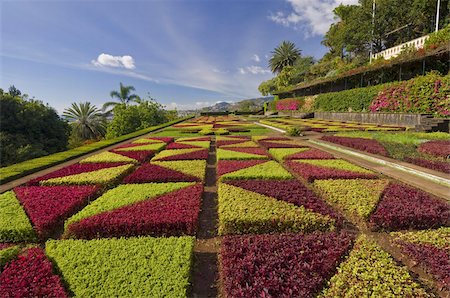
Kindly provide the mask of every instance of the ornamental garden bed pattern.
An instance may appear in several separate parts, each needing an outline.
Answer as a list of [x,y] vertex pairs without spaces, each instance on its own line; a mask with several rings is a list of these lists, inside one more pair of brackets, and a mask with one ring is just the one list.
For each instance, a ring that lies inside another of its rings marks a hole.
[[[294,297],[393,296],[432,297],[438,295],[440,290],[450,289],[448,276],[450,209],[449,203],[417,189],[402,184],[313,148],[302,146],[285,137],[241,134],[210,137],[196,133],[180,136],[179,130],[246,128],[251,125],[236,117],[202,117],[168,128],[164,133],[174,131],[173,135],[147,137],[104,153],[93,155],[78,163],[38,178],[0,195],[0,296],[82,296],[185,297],[191,295],[195,236],[197,231],[208,157],[212,140],[217,142],[218,230],[220,245],[218,260],[219,281],[218,290],[223,297]],[[434,279],[436,286],[431,288],[364,231],[368,229],[377,235],[386,235],[393,247],[418,264]],[[423,146],[422,150],[435,154],[439,144]],[[351,222],[359,232],[345,230]]]

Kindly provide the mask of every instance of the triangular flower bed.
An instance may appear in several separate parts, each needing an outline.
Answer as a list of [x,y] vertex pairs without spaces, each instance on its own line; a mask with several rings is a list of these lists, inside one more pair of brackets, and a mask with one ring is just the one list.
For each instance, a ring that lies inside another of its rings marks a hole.
[[219,186],[218,195],[219,207],[218,211],[219,219],[219,235],[257,233],[255,234],[282,232],[311,232],[317,230],[324,231],[334,229],[334,221],[328,217],[305,209],[303,206],[299,207],[286,202],[241,188],[226,184],[222,182]]
[[112,150],[110,151],[136,160],[141,163],[146,161],[150,159],[154,154],[154,152],[150,150],[144,151],[116,151]]
[[242,169],[250,167],[266,162],[266,160],[218,160],[217,165],[217,176],[219,177],[225,174],[237,171],[241,169]]
[[146,151],[150,150],[158,152],[159,151],[163,149],[166,145],[167,144],[163,142],[159,142],[157,143],[143,144],[139,144],[136,146],[130,146],[133,145],[137,145],[135,144],[131,144],[128,146],[121,146],[116,148],[115,151]]
[[221,180],[234,179],[243,179],[241,180],[250,179],[270,179],[281,180],[292,179],[293,177],[288,171],[284,169],[281,165],[274,161],[267,161],[267,162],[259,164],[236,171],[225,174],[221,176]]
[[142,138],[137,140],[133,142],[134,144],[151,143],[155,143],[162,142],[168,144],[174,141],[174,138],[170,137],[150,137],[146,138]]
[[299,148],[304,147],[291,141],[259,141],[259,143],[262,147],[269,148]]
[[336,158],[331,154],[314,148],[309,148],[308,150],[299,152],[285,157],[285,159],[289,160],[290,159],[294,160],[297,159],[332,159]]
[[90,239],[101,237],[109,238],[114,237],[126,237],[147,235],[152,236],[169,236],[194,235],[196,231],[203,187],[200,183],[158,197],[150,200],[146,200],[138,203],[88,217],[69,225],[67,232],[71,237]]
[[358,179],[356,178],[365,179],[376,179],[377,175],[370,171],[357,166],[342,160],[293,160],[287,162],[287,165],[296,173],[309,182],[312,182],[317,179]]
[[135,159],[119,154],[112,152],[106,151],[93,155],[81,160],[80,163],[93,163],[112,162],[135,163],[139,162]]
[[[236,143],[231,143],[229,141],[226,142],[229,142],[228,144],[226,144],[219,146],[220,148],[225,149],[229,147],[237,148],[238,147],[249,147],[258,148],[259,146],[259,145],[252,141],[247,141]],[[231,142],[233,142],[235,141],[231,141]]]
[[47,258],[43,250],[37,247],[28,249],[6,265],[3,271],[0,275],[0,297],[69,297],[63,286],[61,278],[53,273],[52,263]]
[[98,186],[26,186],[22,187],[17,187],[13,190],[29,217],[37,233],[41,239],[45,239],[51,236],[56,231],[62,227],[64,220],[81,209],[87,204],[89,199],[93,197],[99,190]]
[[301,153],[302,152],[307,151],[310,149],[307,147],[303,147],[305,148],[271,148],[269,149],[269,153],[277,160],[280,162],[281,162],[285,159],[287,159],[291,156],[295,154]]
[[155,161],[181,160],[192,160],[205,159],[205,161],[208,157],[208,150],[206,149],[178,149],[176,150],[165,150],[156,155],[152,160]]
[[238,144],[245,143],[249,140],[241,139],[227,139],[225,140],[217,140],[216,142],[216,146],[219,148],[225,146],[236,146]]
[[137,183],[160,182],[181,182],[185,181],[188,182],[195,181],[199,181],[201,180],[197,177],[190,175],[171,169],[155,164],[144,164],[139,168],[123,180],[123,183],[127,184],[132,183]]
[[[223,149],[219,148],[216,153],[217,155],[217,159],[220,160],[237,160],[258,159],[268,159],[268,157],[266,153],[261,148],[244,148],[247,149],[254,149],[253,150],[249,150],[232,150],[238,148]],[[254,150],[255,149],[257,149],[259,150]]]
[[11,242],[32,241],[36,240],[35,232],[25,211],[13,191],[8,191],[0,194],[0,242]]
[[210,141],[211,139],[210,137],[206,136],[204,137],[187,137],[179,138],[175,141],[178,142],[189,142],[206,141]]
[[192,145],[190,144],[186,144],[182,142],[176,142],[169,144],[166,148],[167,150],[178,149],[201,149],[201,147]]
[[228,236],[223,239],[220,252],[220,263],[219,270],[224,292],[227,297],[313,297],[318,294],[328,279],[334,274],[335,268],[346,253],[350,248],[352,240],[347,233],[315,233],[306,235],[298,234],[241,236]]

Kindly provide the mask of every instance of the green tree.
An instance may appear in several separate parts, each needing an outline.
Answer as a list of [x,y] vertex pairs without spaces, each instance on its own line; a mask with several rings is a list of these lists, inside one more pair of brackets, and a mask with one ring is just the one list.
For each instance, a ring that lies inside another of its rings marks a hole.
[[70,108],[65,109],[63,115],[69,122],[72,128],[72,134],[74,134],[74,137],[81,140],[86,140],[97,139],[104,136],[106,132],[106,120],[104,116],[100,110],[89,102],[85,102],[83,103],[72,103]]
[[272,56],[269,60],[269,67],[273,73],[280,73],[284,67],[289,66],[293,66],[295,62],[301,55],[301,51],[297,48],[293,42],[288,41],[284,41],[272,51]]
[[106,102],[103,106],[103,110],[105,111],[111,107],[115,108],[114,107],[120,104],[128,105],[129,103],[139,101],[139,96],[135,94],[131,94],[132,91],[135,91],[135,88],[132,86],[124,86],[121,82],[119,91],[114,90],[110,92],[110,94],[111,98],[119,100],[117,101],[112,101]]
[[266,81],[264,81],[259,85],[258,89],[260,93],[264,96],[266,96],[270,94],[272,94],[272,92],[276,91],[275,77],[271,79]]

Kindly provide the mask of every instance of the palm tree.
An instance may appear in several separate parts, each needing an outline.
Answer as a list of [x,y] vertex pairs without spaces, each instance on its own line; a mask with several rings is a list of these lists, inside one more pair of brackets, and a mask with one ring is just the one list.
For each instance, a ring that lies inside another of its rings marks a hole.
[[114,101],[106,102],[103,106],[103,111],[107,110],[109,107],[113,107],[119,104],[123,104],[127,105],[131,102],[135,102],[139,97],[139,96],[135,94],[131,94],[130,95],[131,91],[135,91],[135,88],[132,86],[124,86],[121,82],[120,84],[120,90],[118,91],[115,90],[110,92],[110,95],[112,99],[117,98],[119,102]]
[[279,46],[272,51],[272,56],[269,61],[269,67],[273,73],[280,73],[285,66],[293,66],[296,59],[301,56],[301,50],[298,49],[293,42],[287,41],[283,41]]
[[67,119],[68,119],[72,127],[73,131],[79,138],[83,140],[94,139],[104,136],[106,132],[106,121],[104,116],[102,112],[94,105],[89,102],[83,103],[72,103],[71,107],[64,110],[63,115]]

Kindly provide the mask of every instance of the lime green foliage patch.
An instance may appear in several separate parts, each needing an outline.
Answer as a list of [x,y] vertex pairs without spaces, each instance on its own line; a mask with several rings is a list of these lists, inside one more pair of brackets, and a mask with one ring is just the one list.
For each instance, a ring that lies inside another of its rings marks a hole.
[[430,297],[413,279],[405,267],[400,267],[390,255],[379,247],[375,242],[363,235],[358,238],[353,249],[346,260],[338,267],[338,273],[330,279],[326,288],[320,296],[323,297]]
[[254,154],[229,150],[222,149],[218,148],[216,153],[218,161],[219,160],[238,160],[259,159],[268,159],[268,157],[264,155]]
[[129,147],[119,148],[115,150],[118,151],[143,151],[143,150],[147,151],[148,150],[157,151],[157,152],[163,149],[163,148],[167,145],[163,142],[159,143],[156,143],[148,144],[140,146]]
[[41,185],[72,185],[95,184],[109,184],[115,181],[133,169],[134,165],[130,164],[120,166],[108,168],[94,171],[78,174],[55,178],[50,179],[40,182]]
[[141,139],[136,140],[131,143],[136,144],[151,144],[160,143],[164,143],[163,141],[159,140],[145,138],[141,138]]
[[282,161],[287,157],[291,155],[309,150],[311,148],[271,148],[270,150],[269,148],[269,153],[277,160],[281,162]]
[[188,175],[191,175],[199,178],[203,181],[205,177],[206,165],[206,160],[180,160],[178,161],[156,161],[151,163],[174,170],[179,171]]
[[327,168],[337,169],[342,170],[346,170],[361,173],[368,173],[373,174],[373,172],[369,170],[360,167],[343,160],[340,160],[336,159],[334,160],[296,160],[293,162],[305,163],[316,166]]
[[244,142],[235,144],[224,145],[220,147],[222,148],[231,147],[231,148],[242,147],[251,147],[249,148],[255,147],[253,148],[259,147],[259,145],[252,141],[248,141]]
[[4,265],[13,259],[18,255],[20,251],[20,247],[18,245],[14,245],[3,249],[0,249],[0,272]]
[[189,280],[193,254],[194,237],[176,237],[162,238],[140,237],[142,238],[85,240],[64,240],[60,241],[52,240],[46,242],[46,253],[56,264],[69,288],[78,297],[186,297],[189,284]]
[[390,181],[386,180],[375,180],[353,179],[339,179],[331,180],[314,180],[314,186],[323,194],[323,198],[330,203],[337,204],[350,216],[355,214],[363,219],[367,219],[376,207],[383,191]]
[[421,244],[429,244],[437,247],[442,248],[450,249],[450,227],[442,227],[435,230],[429,230],[406,232],[393,232],[389,234],[397,239],[395,240],[399,240],[412,243]]
[[93,155],[80,161],[80,163],[91,163],[110,162],[122,162],[137,163],[138,161],[134,159],[118,154],[111,152],[106,151],[101,153]]
[[25,212],[16,197],[13,191],[8,191],[0,195],[0,242],[15,242],[22,241],[35,240],[35,234],[32,226]]
[[326,231],[327,230],[332,230],[334,221],[328,217],[307,210],[302,206],[299,207],[279,200],[224,183],[220,183],[218,192],[219,210],[218,208],[219,220],[219,235],[234,234],[257,233],[286,232],[308,232],[316,230]]
[[195,148],[191,149],[174,149],[166,150],[162,151],[152,158],[152,161],[158,160],[167,157],[181,154],[192,153],[200,150],[204,150],[205,149],[198,148],[199,149]]
[[233,172],[225,174],[221,176],[221,180],[230,179],[278,179],[282,180],[287,179],[292,179],[293,177],[288,171],[284,169],[281,165],[274,161],[270,161],[260,164]]
[[[208,149],[210,146],[210,142],[208,141],[184,141],[181,143],[185,144],[199,147]],[[178,140],[177,142],[179,142]]]
[[65,227],[72,223],[91,216],[108,211],[149,199],[183,188],[194,184],[195,183],[181,182],[174,183],[157,183],[135,184],[120,185],[117,187],[108,191],[85,208],[68,219],[65,224]]

